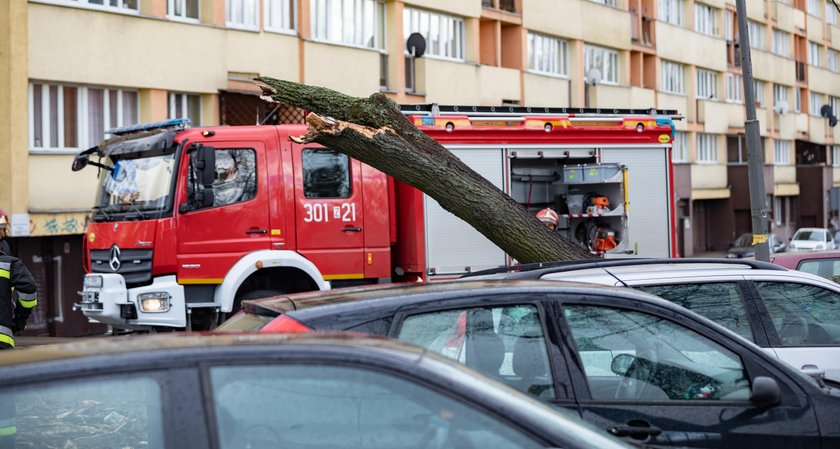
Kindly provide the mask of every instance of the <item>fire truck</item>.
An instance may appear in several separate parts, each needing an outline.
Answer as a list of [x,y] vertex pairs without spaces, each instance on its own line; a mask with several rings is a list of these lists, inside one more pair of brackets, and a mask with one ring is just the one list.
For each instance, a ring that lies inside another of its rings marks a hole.
[[[238,309],[242,300],[307,290],[326,290],[336,286],[406,281],[421,282],[455,278],[464,273],[517,263],[510,256],[423,193],[337,151],[314,144],[296,144],[289,137],[306,134],[305,125],[189,127],[187,120],[171,120],[110,130],[102,144],[80,153],[73,162],[73,171],[90,165],[98,170],[99,188],[84,238],[86,274],[78,306],[88,319],[130,331],[172,328],[207,329]],[[409,105],[402,110],[415,125],[533,213],[549,206],[559,214],[558,231],[603,257],[676,257],[673,174],[670,155],[677,111]]]

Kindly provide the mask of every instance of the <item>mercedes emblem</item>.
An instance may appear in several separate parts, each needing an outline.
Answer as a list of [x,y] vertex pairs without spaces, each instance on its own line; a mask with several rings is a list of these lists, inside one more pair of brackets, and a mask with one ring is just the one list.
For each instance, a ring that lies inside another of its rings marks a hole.
[[110,251],[109,264],[113,272],[117,272],[121,266],[120,255],[120,248],[115,244],[111,247]]

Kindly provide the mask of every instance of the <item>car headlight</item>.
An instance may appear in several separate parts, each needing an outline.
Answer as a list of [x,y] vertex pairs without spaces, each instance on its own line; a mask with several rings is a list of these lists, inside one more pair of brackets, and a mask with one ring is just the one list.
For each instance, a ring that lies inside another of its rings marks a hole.
[[165,292],[153,292],[151,293],[145,293],[138,295],[138,300],[140,311],[147,313],[161,313],[168,312],[170,308],[170,295]]
[[103,280],[102,276],[96,275],[88,275],[84,277],[83,284],[84,288],[103,288]]
[[733,253],[727,253],[726,256],[726,258],[737,258],[737,255]]

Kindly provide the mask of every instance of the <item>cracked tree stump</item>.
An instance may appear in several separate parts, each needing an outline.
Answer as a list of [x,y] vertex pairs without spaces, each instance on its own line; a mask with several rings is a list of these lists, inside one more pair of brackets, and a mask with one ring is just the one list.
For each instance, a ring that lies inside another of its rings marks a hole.
[[443,208],[466,222],[520,263],[527,263],[587,259],[593,257],[585,248],[556,232],[552,232],[520,205],[490,182],[467,166],[453,154],[414,126],[394,102],[382,94],[376,93],[367,98],[351,97],[329,89],[260,76],[254,81],[263,91],[262,99],[276,103],[282,103],[311,111],[307,118],[308,129],[306,134],[295,139],[299,143],[317,143],[345,154],[375,168],[401,182],[418,189],[437,201]]

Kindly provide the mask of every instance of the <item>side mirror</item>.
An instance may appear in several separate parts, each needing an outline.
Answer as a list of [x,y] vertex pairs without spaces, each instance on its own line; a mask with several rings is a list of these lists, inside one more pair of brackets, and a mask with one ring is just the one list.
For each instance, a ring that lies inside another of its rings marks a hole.
[[196,192],[196,201],[198,207],[209,207],[213,205],[214,201],[214,197],[213,184],[215,176],[215,148],[198,144],[197,143],[195,151],[190,155],[195,168],[197,176],[196,182],[204,188]]
[[72,171],[76,172],[81,170],[87,166],[89,161],[89,154],[82,153],[77,155],[74,159],[71,167]]
[[619,354],[613,358],[611,365],[611,369],[615,374],[620,376],[624,376],[629,368],[635,360],[635,357],[629,354]]
[[753,379],[752,390],[750,401],[756,406],[760,408],[769,408],[779,403],[781,399],[781,395],[779,386],[776,380],[770,377],[762,376],[758,376]]

